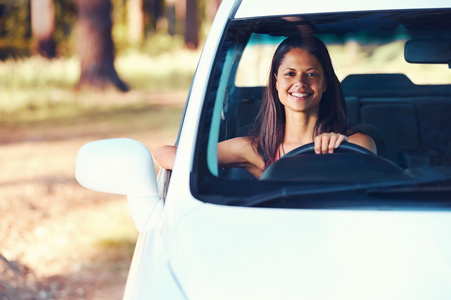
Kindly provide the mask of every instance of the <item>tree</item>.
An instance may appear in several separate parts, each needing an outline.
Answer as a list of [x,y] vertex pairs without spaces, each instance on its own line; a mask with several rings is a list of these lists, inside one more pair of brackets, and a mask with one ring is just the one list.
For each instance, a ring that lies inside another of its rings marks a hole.
[[55,22],[54,5],[53,0],[31,0],[31,23],[32,33],[34,38],[37,42],[37,52],[41,55],[48,58],[54,58],[56,55],[56,47],[53,35],[55,28]]
[[163,4],[161,0],[144,0],[144,11],[148,14],[150,15],[150,25],[152,30],[156,30],[159,18],[161,17],[162,9]]
[[174,4],[175,10],[175,14],[179,25],[183,24],[184,30],[183,35],[184,33],[185,46],[189,49],[196,49],[199,44],[199,32],[198,9],[196,0],[166,0],[167,8]]
[[196,0],[183,0],[186,1],[186,7],[185,30],[185,46],[190,49],[194,49],[198,48],[199,44],[199,28],[198,11],[197,4]]
[[77,10],[77,38],[78,50],[81,66],[81,74],[77,87],[88,86],[96,88],[103,89],[113,86],[122,91],[127,91],[128,87],[119,77],[114,66],[114,47],[111,34],[112,24],[110,12],[111,12],[111,4],[109,0],[76,0]]
[[177,32],[177,28],[176,24],[177,14],[178,9],[176,9],[176,1],[174,0],[164,0],[165,11],[166,13],[167,25],[168,29],[167,30],[169,35],[174,36]]

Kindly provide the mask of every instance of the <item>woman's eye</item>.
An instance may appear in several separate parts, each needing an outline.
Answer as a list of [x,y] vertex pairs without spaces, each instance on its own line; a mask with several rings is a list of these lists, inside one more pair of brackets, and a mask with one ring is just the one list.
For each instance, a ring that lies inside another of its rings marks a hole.
[[284,75],[289,76],[293,76],[296,74],[293,72],[288,72]]
[[319,75],[316,73],[308,73],[308,76],[311,77],[316,77]]

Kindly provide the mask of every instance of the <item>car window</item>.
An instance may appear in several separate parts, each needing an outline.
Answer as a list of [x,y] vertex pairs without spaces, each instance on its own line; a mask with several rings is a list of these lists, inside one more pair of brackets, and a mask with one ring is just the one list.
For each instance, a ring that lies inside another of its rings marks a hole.
[[[400,187],[412,193],[426,189],[449,196],[451,172],[451,74],[449,67],[449,40],[451,36],[451,9],[431,10],[379,11],[374,12],[319,14],[234,20],[230,20],[210,80],[196,147],[196,161],[191,178],[193,193],[206,202],[230,205],[292,207],[305,207],[312,204],[304,199],[344,192],[346,199],[361,199],[363,192],[367,206],[374,205],[371,196],[386,193],[388,198],[400,198],[392,190]],[[345,97],[348,122],[374,139],[378,148],[378,156],[352,153],[330,156],[300,155],[289,159],[271,175],[258,180],[239,168],[218,168],[217,143],[231,138],[248,135],[258,111],[267,84],[272,56],[279,43],[287,37],[296,34],[313,34],[326,44]],[[315,204],[326,207],[360,207],[359,202],[340,201],[338,196]],[[430,50],[436,61],[421,53]]]

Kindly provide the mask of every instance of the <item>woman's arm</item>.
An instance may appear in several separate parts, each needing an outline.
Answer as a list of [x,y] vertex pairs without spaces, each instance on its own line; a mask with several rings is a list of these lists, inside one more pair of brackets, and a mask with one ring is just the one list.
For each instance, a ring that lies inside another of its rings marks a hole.
[[[220,142],[218,145],[218,163],[220,167],[229,167],[238,166],[243,167],[247,164],[255,162],[255,154],[250,142],[249,138],[239,137]],[[160,166],[166,169],[172,169],[174,163],[177,147],[178,146],[173,146],[165,145],[156,150],[154,157],[156,161],[160,164]]]
[[231,139],[218,143],[218,163],[219,167],[242,167],[246,169],[255,176],[259,178],[264,168],[264,162],[252,146],[251,140],[247,137],[239,137]]
[[[255,151],[249,138],[241,137],[235,138],[218,143],[218,163],[219,167],[243,167],[255,175],[261,174],[264,167],[264,162]],[[154,157],[162,168],[172,170],[176,154],[177,146],[173,146],[165,145],[156,150]]]
[[255,156],[254,149],[253,149],[249,138],[243,137],[238,137],[232,139],[226,140],[218,143],[218,163],[219,167],[243,167],[247,164],[251,163],[252,164],[255,159],[252,157]]

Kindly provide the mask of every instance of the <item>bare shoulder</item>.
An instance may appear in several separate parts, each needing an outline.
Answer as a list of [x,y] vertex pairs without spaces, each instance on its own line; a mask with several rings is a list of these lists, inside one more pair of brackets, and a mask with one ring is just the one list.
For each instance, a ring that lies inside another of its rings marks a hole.
[[377,148],[375,143],[373,139],[368,135],[359,132],[352,135],[348,137],[348,142],[361,146],[371,151],[376,154],[377,154]]

